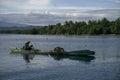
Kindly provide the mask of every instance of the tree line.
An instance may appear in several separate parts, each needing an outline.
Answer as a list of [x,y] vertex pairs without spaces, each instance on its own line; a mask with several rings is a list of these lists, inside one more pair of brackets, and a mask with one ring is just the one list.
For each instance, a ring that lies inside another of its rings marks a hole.
[[80,35],[85,34],[92,35],[107,34],[120,34],[120,18],[117,19],[113,21],[110,21],[105,18],[104,18],[100,20],[89,20],[88,22],[82,21],[78,22],[78,21],[73,22],[75,21],[65,21],[63,24],[59,23],[58,23],[54,25],[43,26],[42,28],[36,29],[36,28],[25,30],[10,30],[0,31],[0,33],[4,33],[19,34],[39,34],[43,35],[41,34],[50,35]]

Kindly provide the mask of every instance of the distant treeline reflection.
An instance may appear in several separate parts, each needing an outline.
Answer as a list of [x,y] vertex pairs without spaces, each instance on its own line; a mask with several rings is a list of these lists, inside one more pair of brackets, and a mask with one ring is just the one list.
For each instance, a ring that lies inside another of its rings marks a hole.
[[[61,55],[63,56],[54,55],[50,55],[53,59],[58,61],[63,59],[67,59],[76,61],[89,62],[90,62],[96,58],[93,56],[65,56]],[[38,55],[28,54],[22,54],[23,56],[23,60],[24,58],[25,62],[30,63],[31,61],[31,59],[32,61],[34,57]],[[48,55],[44,55],[42,56],[46,56]]]
[[25,30],[1,30],[0,33],[4,33],[19,34],[39,34],[43,35],[41,34],[50,35],[48,34],[53,35],[77,35],[86,34],[91,35],[106,34],[120,34],[120,16],[119,18],[113,21],[110,21],[105,18],[104,18],[101,20],[90,20],[87,22],[83,21],[81,22],[65,21],[63,24],[59,23],[55,25],[51,25],[45,26],[41,28],[36,29],[36,28]]

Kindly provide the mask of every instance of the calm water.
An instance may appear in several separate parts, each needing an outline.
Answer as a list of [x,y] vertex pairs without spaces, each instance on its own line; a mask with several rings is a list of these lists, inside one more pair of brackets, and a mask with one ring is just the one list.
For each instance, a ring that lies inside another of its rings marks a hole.
[[[120,36],[51,36],[31,35],[16,35],[0,34],[0,80],[120,80]],[[58,46],[62,47],[66,50],[69,51],[74,50],[78,50],[87,49],[92,50],[96,52],[95,57],[86,57],[88,58],[82,57],[58,57],[54,56],[54,57],[49,56],[37,55],[30,55],[24,54],[26,55],[20,55],[10,54],[10,48],[14,47],[18,47],[21,48],[24,43],[29,40],[30,40],[34,47],[38,49],[50,50],[54,49],[54,47]]]

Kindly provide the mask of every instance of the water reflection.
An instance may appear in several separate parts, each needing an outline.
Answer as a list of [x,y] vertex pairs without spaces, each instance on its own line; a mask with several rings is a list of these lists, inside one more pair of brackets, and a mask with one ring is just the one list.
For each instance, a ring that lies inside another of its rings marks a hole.
[[64,59],[66,59],[78,61],[90,62],[96,58],[93,56],[57,56],[53,55],[55,56],[50,56],[55,60],[59,60],[57,61]]
[[[73,60],[78,61],[86,62],[90,62],[96,58],[93,56],[71,56],[57,55],[51,55],[49,56],[55,60],[59,61],[65,59]],[[34,55],[36,54],[23,54],[22,52],[21,56],[22,55],[24,60],[25,60],[26,63],[30,63],[31,61],[31,59],[32,61],[34,57],[38,55],[39,54]],[[47,55],[41,55],[43,56],[50,57]],[[14,53],[10,53],[13,54],[14,54]],[[15,54],[15,55],[16,55],[17,54]]]
[[28,63],[30,63],[31,59],[32,61],[35,55],[27,54],[21,54],[23,55],[23,59]]

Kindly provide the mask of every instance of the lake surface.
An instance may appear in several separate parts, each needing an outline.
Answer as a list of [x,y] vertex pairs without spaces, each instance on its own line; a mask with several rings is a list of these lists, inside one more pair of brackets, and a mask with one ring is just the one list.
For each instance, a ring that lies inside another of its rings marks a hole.
[[[0,80],[120,80],[120,36],[60,36],[32,35],[18,35],[4,34],[0,34]],[[10,48],[15,47],[21,48],[27,40],[31,41],[31,44],[33,44],[35,48],[43,50],[51,50],[58,46],[62,47],[67,51],[78,50],[87,49],[95,51],[96,53],[94,57],[64,57],[59,57],[53,56],[55,57],[50,56],[36,55],[20,55],[10,54]]]

